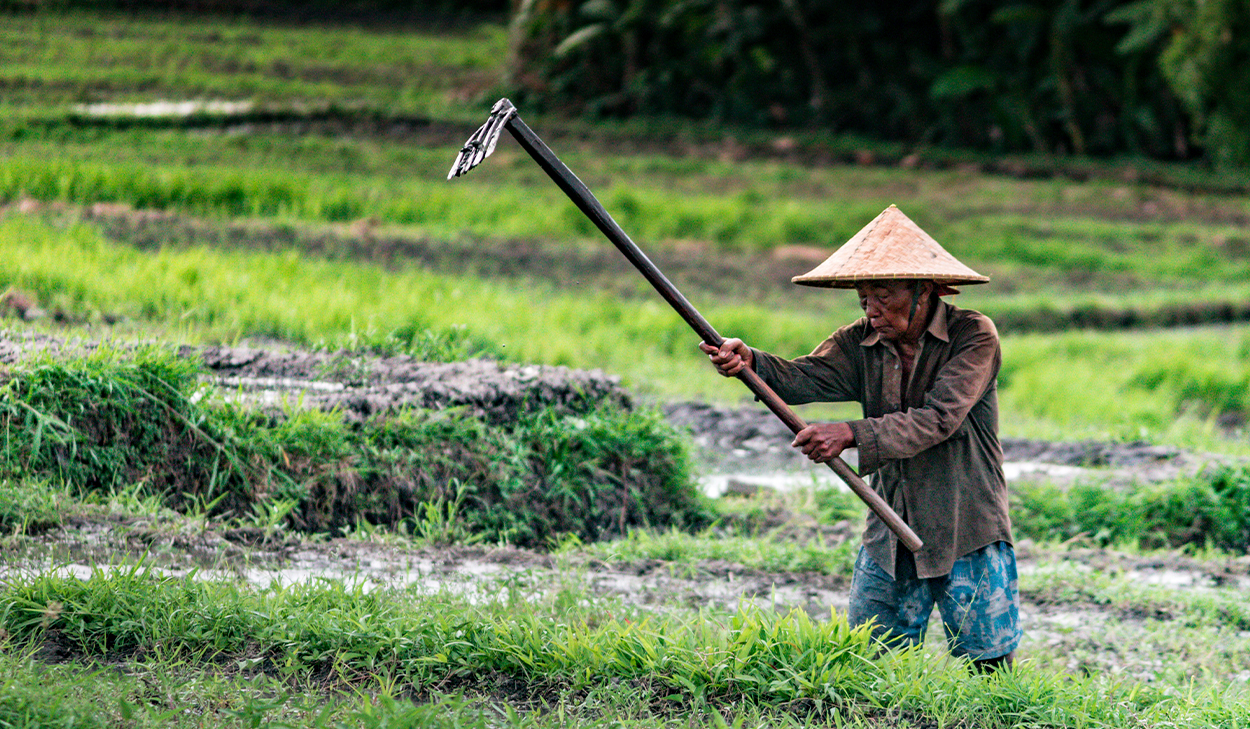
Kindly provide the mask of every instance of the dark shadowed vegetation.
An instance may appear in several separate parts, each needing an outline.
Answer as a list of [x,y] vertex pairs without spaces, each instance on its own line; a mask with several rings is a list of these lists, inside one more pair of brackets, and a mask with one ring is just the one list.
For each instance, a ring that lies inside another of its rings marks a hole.
[[906,142],[1083,155],[1129,153],[1181,159],[1197,155],[1193,142],[1205,146],[1216,161],[1236,165],[1250,161],[1249,113],[1240,91],[1250,78],[1250,12],[1241,0],[1109,0],[1093,3],[1063,0],[1036,3],[952,2],[855,2],[834,4],[792,0],[770,3],[655,0],[581,0],[565,4],[530,1],[521,3],[514,22],[514,51],[518,60],[510,79],[525,91],[524,98],[559,110],[599,115],[670,114],[777,127],[818,126]]

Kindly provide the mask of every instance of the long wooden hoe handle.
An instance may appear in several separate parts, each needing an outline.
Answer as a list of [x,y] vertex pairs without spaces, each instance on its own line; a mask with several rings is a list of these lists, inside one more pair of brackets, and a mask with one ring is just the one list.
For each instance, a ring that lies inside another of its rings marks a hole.
[[[637,269],[656,290],[706,343],[718,348],[725,340],[649,259],[607,212],[586,186],[515,113],[512,107],[504,126],[552,179]],[[829,466],[848,486],[890,529],[904,546],[914,553],[922,548],[923,542],[879,494],[869,487],[847,463],[839,457],[828,462]],[[796,434],[808,425],[751,369],[745,367],[737,376],[762,402]],[[468,166],[475,166],[482,158],[478,158]]]

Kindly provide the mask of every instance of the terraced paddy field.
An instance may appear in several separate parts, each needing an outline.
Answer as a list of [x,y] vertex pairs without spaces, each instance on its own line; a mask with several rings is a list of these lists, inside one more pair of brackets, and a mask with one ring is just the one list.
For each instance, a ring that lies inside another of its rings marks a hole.
[[[669,120],[592,121],[521,112],[720,331],[785,355],[801,354],[858,313],[852,298],[788,284],[891,203],[994,282],[965,290],[956,302],[991,314],[1004,336],[1001,392],[1027,633],[1018,670],[982,677],[944,655],[939,628],[921,651],[882,654],[842,619],[862,508],[785,452],[784,439],[735,384],[713,376],[689,333],[508,139],[485,166],[453,184],[443,178],[458,148],[506,89],[507,31],[497,19],[432,26],[304,25],[206,17],[30,12],[0,15],[0,277],[7,341],[80,340],[103,354],[7,352],[0,406],[5,432],[0,514],[0,726],[1243,726],[1249,723],[1247,622],[1248,448],[1250,199],[1245,175],[1131,160],[996,158],[840,137],[830,131],[733,129]],[[378,361],[447,365],[485,356],[461,370],[506,374],[569,366],[613,393],[555,410],[448,413],[445,384],[381,376]],[[269,351],[315,363],[302,381],[283,371],[247,371]],[[667,493],[631,513],[619,493]],[[823,406],[803,412],[810,419],[855,416],[851,408]],[[541,519],[521,520],[517,503],[542,505]]]

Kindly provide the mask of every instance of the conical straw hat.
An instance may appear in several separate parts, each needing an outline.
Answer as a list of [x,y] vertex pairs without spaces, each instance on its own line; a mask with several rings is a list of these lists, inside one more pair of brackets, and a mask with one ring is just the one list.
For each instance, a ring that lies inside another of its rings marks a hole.
[[853,288],[859,282],[878,280],[907,279],[931,280],[938,284],[940,293],[958,293],[948,287],[958,284],[975,284],[988,282],[990,278],[977,273],[960,262],[896,207],[891,205],[821,264],[809,272],[792,278],[792,282],[803,285],[834,288]]

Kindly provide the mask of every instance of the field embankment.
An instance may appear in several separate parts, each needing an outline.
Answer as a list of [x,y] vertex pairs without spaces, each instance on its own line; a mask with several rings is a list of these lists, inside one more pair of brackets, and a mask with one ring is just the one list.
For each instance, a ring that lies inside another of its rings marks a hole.
[[[0,393],[0,420],[6,434],[2,468],[12,493],[1,521],[8,530],[29,531],[57,521],[54,491],[65,487],[75,494],[132,492],[178,509],[234,518],[256,515],[309,532],[339,532],[363,523],[412,528],[427,516],[445,523],[451,537],[543,546],[561,535],[593,541],[642,525],[698,527],[709,517],[690,480],[687,449],[655,411],[631,409],[627,396],[605,378],[530,367],[424,365],[403,357],[276,355],[268,358],[267,377],[257,376],[259,352],[243,358],[187,351],[182,358],[153,348],[129,353],[105,348],[60,360],[40,351],[56,342],[19,340],[8,343],[27,363],[9,366]],[[317,394],[303,404],[301,387],[265,393],[301,370],[319,368],[321,385],[340,386],[316,408]],[[208,391],[199,377],[206,359],[222,371],[229,387],[254,390],[250,402],[226,401]]]

